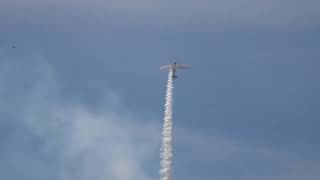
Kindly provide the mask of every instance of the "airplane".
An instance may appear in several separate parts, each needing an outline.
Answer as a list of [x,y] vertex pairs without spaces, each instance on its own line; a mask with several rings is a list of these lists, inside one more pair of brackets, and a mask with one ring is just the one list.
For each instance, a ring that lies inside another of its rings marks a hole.
[[172,64],[160,66],[160,70],[167,69],[171,70],[173,71],[172,76],[173,80],[174,79],[178,77],[176,74],[176,69],[186,69],[190,68],[190,66],[183,64],[178,64],[175,62],[170,63]]

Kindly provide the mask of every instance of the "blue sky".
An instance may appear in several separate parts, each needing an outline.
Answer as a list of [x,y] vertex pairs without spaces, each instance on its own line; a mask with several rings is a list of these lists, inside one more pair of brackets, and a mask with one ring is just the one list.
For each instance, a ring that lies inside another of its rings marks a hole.
[[125,0],[94,1],[3,0],[0,9],[0,179],[16,180],[25,179],[69,180],[73,179],[158,180],[160,136],[167,74],[159,71],[159,66],[170,62],[171,57],[178,62],[192,65],[192,70],[178,72],[178,78],[175,82],[174,113],[174,179],[228,180],[233,179],[247,180],[266,179],[280,180],[319,179],[320,173],[319,139],[320,97],[319,73],[320,61],[320,2],[310,0],[300,1],[296,0],[266,1],[240,0],[188,1],[174,0],[169,1]]

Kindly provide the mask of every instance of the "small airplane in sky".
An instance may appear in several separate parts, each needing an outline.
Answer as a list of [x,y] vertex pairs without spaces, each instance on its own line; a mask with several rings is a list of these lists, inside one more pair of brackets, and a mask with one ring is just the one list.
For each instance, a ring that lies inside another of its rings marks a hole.
[[172,78],[174,79],[178,77],[176,74],[176,69],[187,69],[191,67],[185,64],[178,64],[175,62],[170,63],[172,64],[160,66],[160,70],[167,69],[171,70],[173,71]]

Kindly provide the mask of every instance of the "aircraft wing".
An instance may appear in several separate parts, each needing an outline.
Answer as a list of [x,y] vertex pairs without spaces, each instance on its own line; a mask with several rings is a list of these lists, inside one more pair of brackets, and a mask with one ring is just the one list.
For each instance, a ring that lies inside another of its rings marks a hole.
[[185,64],[176,64],[176,68],[179,69],[186,69],[190,68],[190,66]]
[[160,70],[167,69],[168,69],[172,68],[172,64],[168,64],[170,65],[164,65],[160,66]]

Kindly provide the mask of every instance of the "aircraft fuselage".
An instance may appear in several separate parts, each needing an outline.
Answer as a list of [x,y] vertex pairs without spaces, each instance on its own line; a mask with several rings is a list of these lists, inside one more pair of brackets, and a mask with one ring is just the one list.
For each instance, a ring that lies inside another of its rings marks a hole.
[[176,62],[174,62],[172,63],[173,67],[172,66],[173,73],[172,77],[173,79],[177,78],[177,75],[175,74],[176,72]]

